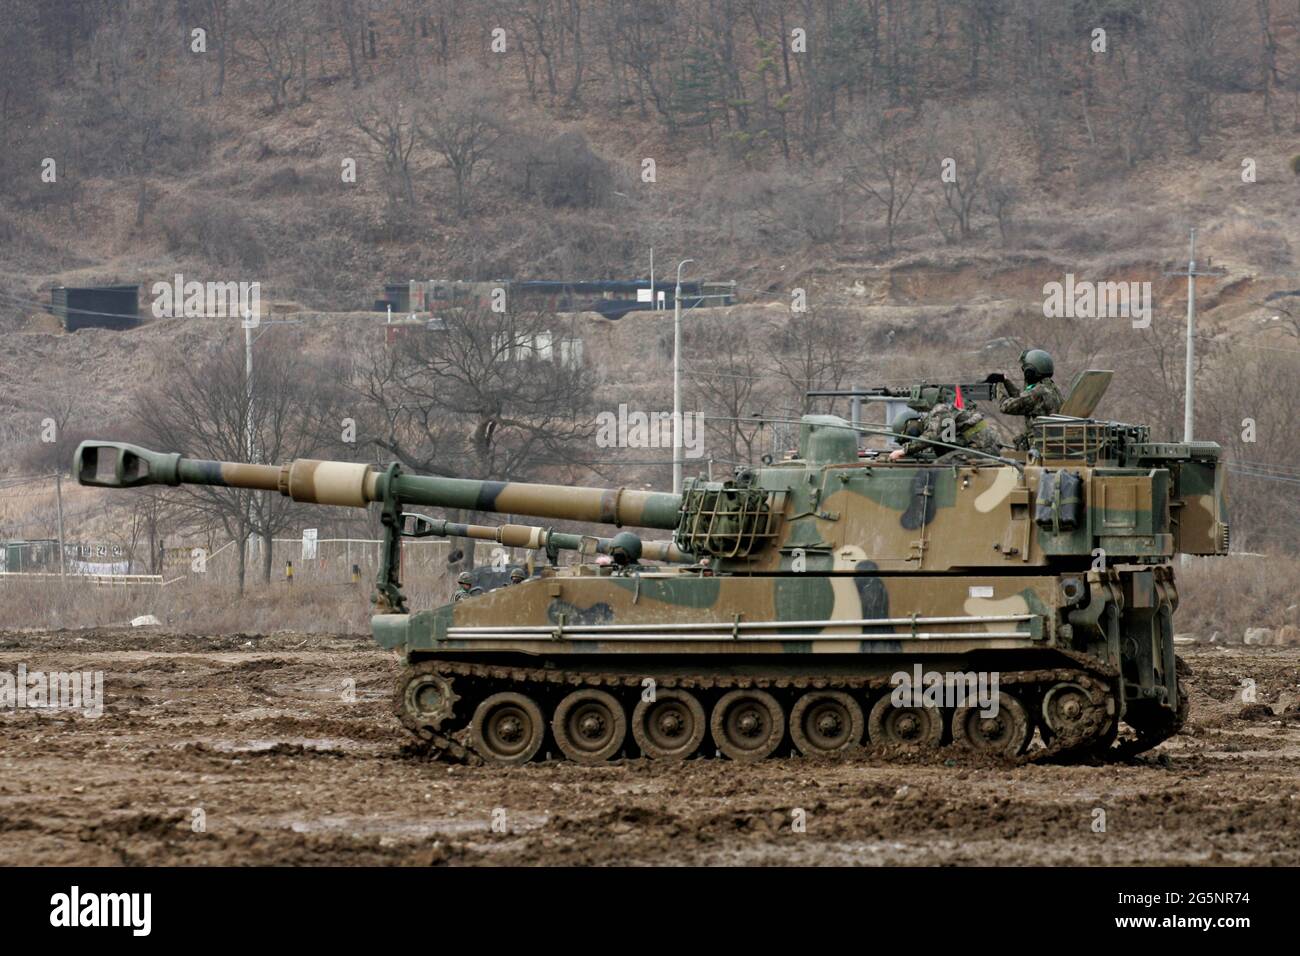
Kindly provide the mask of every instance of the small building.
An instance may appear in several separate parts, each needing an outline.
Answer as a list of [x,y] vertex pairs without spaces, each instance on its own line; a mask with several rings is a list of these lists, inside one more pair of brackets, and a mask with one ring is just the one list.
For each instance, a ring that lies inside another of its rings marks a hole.
[[0,570],[9,573],[59,571],[58,541],[54,539],[41,539],[27,540],[17,539],[4,542],[0,550]]
[[390,307],[393,314],[411,312],[411,299],[410,290],[412,283],[408,282],[390,282],[384,284],[384,293],[382,298],[376,301],[376,307],[375,311],[384,312]]
[[70,332],[89,327],[119,330],[135,327],[139,321],[139,288],[135,284],[93,287],[57,287],[51,290],[52,312],[60,318],[65,331]]
[[[490,309],[503,302],[506,308],[558,312],[594,312],[615,321],[634,311],[671,310],[675,305],[676,285],[670,281],[656,283],[650,279],[616,280],[499,280],[486,281],[412,280],[406,284],[391,282],[384,285],[384,297],[376,302],[376,310],[383,312],[390,306],[393,313],[435,313],[450,308]],[[733,281],[691,281],[681,283],[682,306],[687,309],[731,306],[737,302],[737,283]]]

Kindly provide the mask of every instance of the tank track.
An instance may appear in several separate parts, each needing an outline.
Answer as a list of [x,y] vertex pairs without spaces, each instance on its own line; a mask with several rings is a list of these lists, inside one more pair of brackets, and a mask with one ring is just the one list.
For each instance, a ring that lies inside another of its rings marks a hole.
[[[404,726],[423,742],[428,757],[468,765],[502,762],[478,751],[469,728],[474,703],[503,692],[522,693],[538,704],[548,742],[553,739],[551,725],[557,699],[577,689],[603,691],[616,697],[627,715],[639,698],[646,673],[591,672],[550,667],[528,668],[434,658],[406,667],[398,678],[393,710]],[[1079,667],[1060,667],[999,673],[999,690],[1013,694],[1028,712],[1031,735],[1035,727],[1043,734],[1046,745],[1017,758],[1027,762],[1071,761],[1106,752],[1116,740],[1118,728],[1115,674],[1086,656],[1078,654]],[[654,676],[657,689],[705,692],[706,696],[740,690],[766,691],[777,697],[787,722],[798,691],[818,690],[847,692],[861,705],[879,698],[892,687],[887,676],[832,675],[820,676],[704,674]],[[1062,684],[1081,687],[1087,695],[1068,733],[1050,734],[1042,716],[1042,701],[1049,689]],[[432,674],[444,680],[449,699],[445,714],[432,719],[412,705],[408,690],[417,677],[427,681]],[[1157,744],[1165,736],[1150,735],[1127,745],[1132,753]],[[952,740],[951,711],[945,711],[943,742]],[[782,739],[789,743],[792,734],[787,726]],[[630,745],[634,735],[628,730],[623,742]],[[696,747],[691,756],[709,752],[701,747]],[[863,740],[867,748],[877,741]]]

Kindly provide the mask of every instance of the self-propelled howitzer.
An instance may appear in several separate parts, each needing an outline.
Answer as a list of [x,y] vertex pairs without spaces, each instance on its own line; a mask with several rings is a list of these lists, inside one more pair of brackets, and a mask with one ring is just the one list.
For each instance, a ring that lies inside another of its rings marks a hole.
[[[673,760],[698,754],[753,761],[792,747],[809,755],[836,754],[867,744],[917,747],[959,746],[1010,755],[1059,756],[1111,747],[1126,724],[1123,747],[1148,748],[1178,730],[1187,702],[1173,650],[1174,555],[1227,552],[1224,472],[1214,443],[1152,443],[1144,426],[1060,416],[1037,420],[1030,455],[942,464],[862,459],[855,429],[833,415],[804,417],[798,458],[717,481],[687,480],[682,494],[424,477],[348,463],[303,461],[277,466],[205,462],[108,443],[86,443],[78,450],[76,472],[85,485],[217,484],[279,491],[301,502],[381,507],[387,543],[372,623],[376,641],[404,657],[394,705],[402,722],[449,759],[514,764],[532,759],[549,745],[576,761],[597,762],[622,754]],[[590,565],[543,569],[540,577],[441,607],[410,612],[396,574],[406,504],[669,530],[690,566]]]

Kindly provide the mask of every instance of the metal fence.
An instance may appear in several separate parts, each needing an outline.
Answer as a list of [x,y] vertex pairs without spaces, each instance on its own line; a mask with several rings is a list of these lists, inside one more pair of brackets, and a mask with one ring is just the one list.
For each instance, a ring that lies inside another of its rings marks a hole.
[[[305,545],[302,538],[275,538],[270,563],[272,582],[296,579],[318,583],[347,583],[356,578],[369,582],[377,576],[382,555],[382,541],[378,539],[352,538],[317,538],[314,548]],[[198,554],[195,547],[166,548],[161,576],[168,582],[202,575],[214,583],[232,583],[238,578],[238,553],[233,543],[228,543],[209,553]],[[402,577],[405,582],[441,581],[447,574],[451,543],[444,539],[404,539],[402,543]],[[480,542],[476,552],[476,564],[526,564],[531,553],[526,550],[504,548],[496,544]],[[264,542],[253,538],[247,548],[246,581],[260,580],[264,566]]]

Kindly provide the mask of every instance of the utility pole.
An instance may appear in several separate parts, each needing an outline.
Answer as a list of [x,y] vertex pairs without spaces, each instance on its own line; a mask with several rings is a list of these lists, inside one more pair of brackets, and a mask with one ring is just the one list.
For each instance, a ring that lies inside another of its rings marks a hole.
[[694,263],[693,258],[680,261],[677,270],[674,309],[673,391],[673,492],[680,495],[682,488],[682,431],[680,377],[681,311],[680,305],[682,284],[681,275],[683,267],[689,263]]
[[57,507],[57,526],[60,563],[60,576],[64,577],[66,573],[65,540],[64,535],[63,508],[61,489],[61,473],[56,471],[55,475]]
[[[254,393],[253,376],[253,345],[255,341],[254,329],[264,330],[271,325],[298,324],[298,320],[283,320],[262,322],[260,316],[254,316],[251,309],[245,309],[242,323],[245,340],[245,381],[246,399],[245,422],[245,450],[246,458],[249,463],[255,463],[254,452],[254,427],[253,404]],[[247,534],[245,545],[246,566],[253,556],[254,544],[254,537],[251,532],[252,524],[252,495],[249,494],[246,510]]]
[[[248,462],[253,464],[253,366],[252,362],[253,330],[259,320],[252,315],[251,310],[246,309],[242,323],[245,337],[245,384],[246,398],[245,421],[245,455]],[[247,576],[247,567],[253,558],[252,513],[252,494],[247,492],[245,539],[243,544],[245,568],[244,572]]]
[[253,329],[256,323],[250,312],[246,312],[243,324],[245,343],[246,400],[245,421],[245,451],[246,459],[249,463],[253,463],[253,412],[252,408],[253,396]]
[[[862,399],[860,395],[855,394],[850,397],[850,407],[851,423],[854,429],[856,442],[860,450],[862,441],[862,432],[859,430],[862,423]],[[851,388],[853,392],[858,392],[858,386],[854,384]]]
[[1209,268],[1209,262],[1207,258],[1207,270],[1198,271],[1195,256],[1196,229],[1192,227],[1190,231],[1189,248],[1189,262],[1186,272],[1175,271],[1165,273],[1171,276],[1186,276],[1188,293],[1186,341],[1184,429],[1183,442],[1192,442],[1194,433],[1194,380],[1196,316],[1195,311],[1195,279],[1199,276],[1223,276],[1227,270]]

